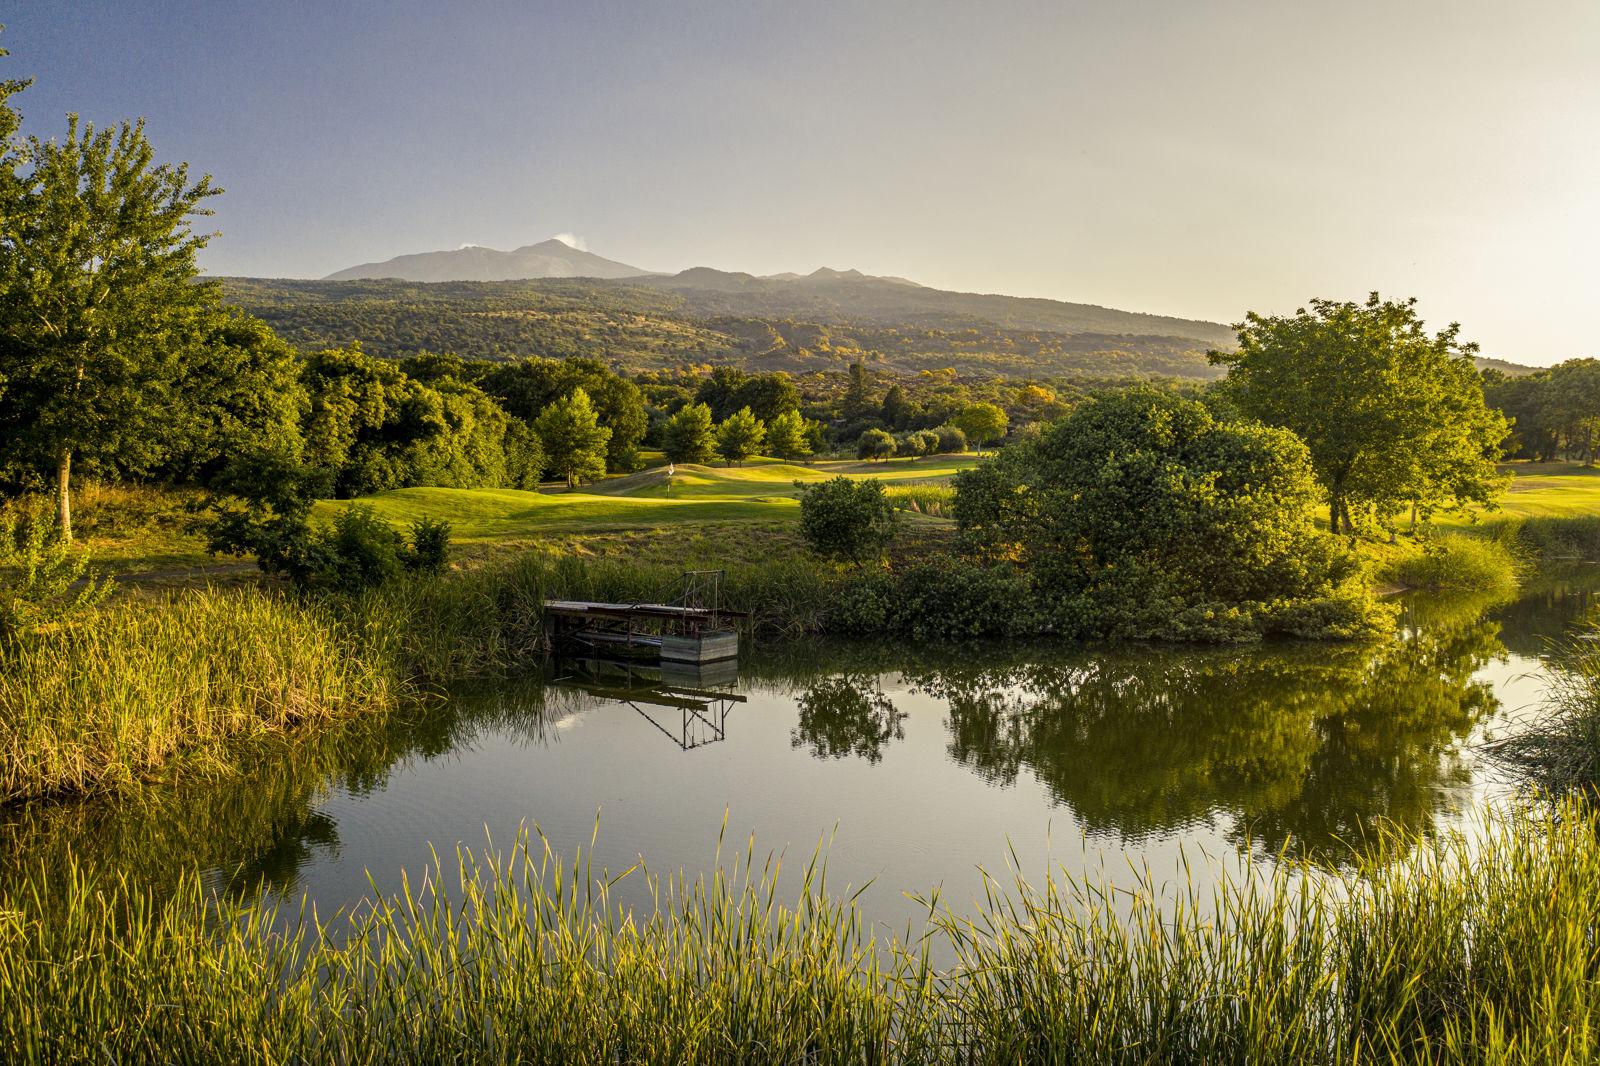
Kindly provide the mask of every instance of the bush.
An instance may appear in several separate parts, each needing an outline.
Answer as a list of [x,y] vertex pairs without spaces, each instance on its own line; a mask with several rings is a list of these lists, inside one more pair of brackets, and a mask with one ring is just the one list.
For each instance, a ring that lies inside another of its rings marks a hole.
[[[1287,431],[1246,422],[1219,422],[1199,403],[1144,387],[1101,395],[1033,440],[1012,444],[994,460],[956,475],[955,513],[967,546],[990,558],[1019,560],[1052,609],[1054,627],[1067,636],[1223,641],[1253,638],[1282,605],[1320,601],[1359,577],[1359,561],[1337,539],[1315,528],[1311,511],[1319,497],[1305,445]],[[1377,629],[1388,610],[1365,599]]]
[[411,526],[411,545],[406,568],[416,572],[434,574],[442,572],[448,564],[449,546],[451,527],[447,521],[423,518]]
[[1420,553],[1400,559],[1390,568],[1388,576],[1408,588],[1436,590],[1504,591],[1517,585],[1518,563],[1508,547],[1496,540],[1467,534],[1443,534],[1424,544]]
[[886,460],[896,454],[897,445],[892,435],[882,429],[868,429],[859,436],[857,443],[857,457],[864,460],[882,459]]
[[812,550],[820,555],[848,560],[858,564],[867,558],[880,558],[897,531],[897,517],[892,503],[878,482],[839,476],[817,484],[795,483],[800,490],[800,532]]
[[964,430],[949,424],[936,427],[931,431],[938,437],[937,454],[954,454],[964,452],[969,448],[969,442]]
[[313,525],[311,514],[318,495],[328,488],[327,473],[277,456],[251,456],[230,467],[220,484],[229,495],[215,494],[208,503],[212,516],[208,524],[208,550],[215,554],[254,555],[264,572],[285,575],[298,587],[351,593],[379,586],[403,573],[438,572],[448,563],[449,523],[424,519],[412,525],[408,539],[363,504],[342,507],[329,528]]
[[103,600],[114,586],[108,581],[101,581],[89,567],[89,554],[61,536],[48,500],[38,496],[0,506],[0,648],[37,629],[63,621]]
[[1034,633],[1039,628],[1032,607],[1033,595],[1024,576],[1011,565],[986,566],[946,562],[919,564],[900,575],[893,602],[893,629],[918,640],[987,638]]

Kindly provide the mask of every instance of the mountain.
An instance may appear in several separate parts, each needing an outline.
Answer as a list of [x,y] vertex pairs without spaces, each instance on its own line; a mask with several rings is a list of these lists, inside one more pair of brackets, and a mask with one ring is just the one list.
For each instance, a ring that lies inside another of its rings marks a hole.
[[553,238],[508,252],[471,245],[452,251],[441,251],[402,255],[383,262],[358,265],[331,274],[322,280],[333,281],[388,278],[419,282],[484,281],[581,277],[605,279],[633,278],[648,275],[647,271],[572,247],[560,240]]
[[697,266],[674,275],[657,275],[632,279],[631,284],[670,291],[682,297],[686,312],[701,317],[787,318],[820,323],[918,327],[947,330],[985,327],[1066,334],[1096,334],[1189,339],[1200,351],[1213,347],[1230,347],[1237,341],[1234,331],[1224,324],[1045,299],[956,292],[929,288],[903,279],[822,268],[806,276],[789,274],[763,277]]

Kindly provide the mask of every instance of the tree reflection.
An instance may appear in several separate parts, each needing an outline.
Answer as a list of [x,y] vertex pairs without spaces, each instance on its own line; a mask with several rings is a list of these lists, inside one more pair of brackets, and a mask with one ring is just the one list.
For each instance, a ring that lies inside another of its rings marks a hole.
[[547,735],[546,693],[541,684],[532,684],[400,708],[388,714],[350,719],[288,740],[276,739],[239,747],[227,768],[183,768],[122,798],[32,804],[0,814],[0,880],[34,879],[46,897],[75,867],[128,878],[160,891],[171,887],[183,872],[203,871],[215,888],[236,895],[264,889],[288,895],[299,889],[301,871],[315,859],[339,854],[339,827],[320,807],[334,789],[360,796],[381,789],[398,769],[414,759],[428,759],[470,743],[484,731],[511,732],[543,744]]
[[881,760],[884,748],[892,741],[904,739],[903,722],[906,717],[883,692],[876,675],[851,673],[822,678],[812,682],[798,697],[798,721],[791,735],[791,744],[795,749],[807,744],[818,758],[837,758],[854,755],[875,763]]
[[[1260,849],[1334,860],[1368,837],[1381,820],[1425,832],[1471,776],[1459,753],[1460,742],[1498,705],[1490,687],[1473,675],[1505,650],[1488,599],[1434,597],[1406,602],[1397,638],[1378,645],[1286,645],[1204,650],[1151,647],[1075,650],[1009,647],[900,651],[887,656],[846,648],[827,677],[798,689],[799,718],[791,739],[824,759],[856,754],[876,763],[903,734],[903,720],[883,686],[897,669],[901,685],[945,704],[949,756],[999,786],[1011,785],[1025,772],[1042,784],[1053,801],[1069,805],[1086,829],[1133,839],[1172,832],[1221,816],[1237,839]],[[776,681],[813,676],[827,661],[784,661],[755,670]]]

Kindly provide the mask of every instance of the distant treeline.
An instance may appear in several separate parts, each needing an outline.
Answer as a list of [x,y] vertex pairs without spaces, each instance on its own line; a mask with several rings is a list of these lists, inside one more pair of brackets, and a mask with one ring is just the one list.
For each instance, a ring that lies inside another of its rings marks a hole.
[[1484,371],[1486,400],[1513,421],[1511,434],[1504,447],[1509,457],[1549,461],[1561,457],[1593,463],[1600,448],[1600,359],[1584,358],[1570,360],[1530,374],[1511,376],[1494,369]]

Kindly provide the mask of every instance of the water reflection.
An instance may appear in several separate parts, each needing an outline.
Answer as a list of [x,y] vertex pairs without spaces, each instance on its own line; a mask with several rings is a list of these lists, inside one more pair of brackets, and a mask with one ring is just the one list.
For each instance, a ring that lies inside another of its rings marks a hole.
[[606,832],[665,868],[702,861],[723,809],[752,810],[763,845],[808,842],[836,823],[857,834],[862,855],[898,855],[895,889],[940,883],[955,869],[995,858],[974,850],[1069,819],[1115,853],[1195,838],[1338,861],[1382,819],[1428,832],[1471,798],[1473,764],[1463,746],[1500,705],[1485,666],[1512,653],[1539,654],[1592,604],[1595,570],[1540,579],[1513,605],[1468,598],[1415,598],[1404,603],[1401,633],[1377,647],[1271,646],[1200,651],[1153,647],[1081,649],[1019,645],[909,649],[877,644],[791,646],[743,662],[736,677],[682,678],[635,666],[567,668],[558,677],[456,690],[446,699],[244,751],[228,775],[183,774],[122,800],[37,805],[0,814],[0,879],[44,871],[55,879],[70,851],[91,868],[160,886],[197,867],[226,891],[291,893],[320,886],[343,904],[364,867],[385,874],[455,840],[481,841],[485,825],[502,839],[523,822],[592,826],[596,808],[606,805]]
[[797,723],[791,735],[791,745],[796,748],[807,746],[818,758],[829,759],[855,755],[875,764],[881,760],[884,748],[892,742],[903,739],[905,716],[884,693],[877,674],[848,673],[818,679],[809,684],[797,698]]
[[[1154,647],[1070,652],[1041,648],[939,650],[897,655],[807,682],[799,694],[795,745],[805,742],[822,759],[854,754],[876,763],[890,743],[903,737],[900,715],[882,689],[883,670],[893,664],[906,687],[945,705],[949,756],[996,786],[1012,786],[1024,771],[1042,783],[1053,801],[1070,807],[1084,828],[1135,842],[1229,815],[1236,843],[1248,837],[1259,850],[1334,857],[1370,834],[1380,819],[1427,831],[1469,778],[1458,746],[1497,705],[1492,687],[1473,675],[1505,651],[1488,600],[1459,598],[1408,601],[1399,638],[1376,647],[1285,646],[1203,651]],[[792,664],[778,673],[827,668],[820,662]]]
[[728,716],[735,705],[745,703],[748,698],[727,688],[737,682],[737,664],[731,661],[694,665],[667,662],[647,663],[620,659],[564,657],[553,664],[551,685],[560,688],[575,689],[603,701],[613,701],[631,707],[640,718],[684,751],[727,740]]

